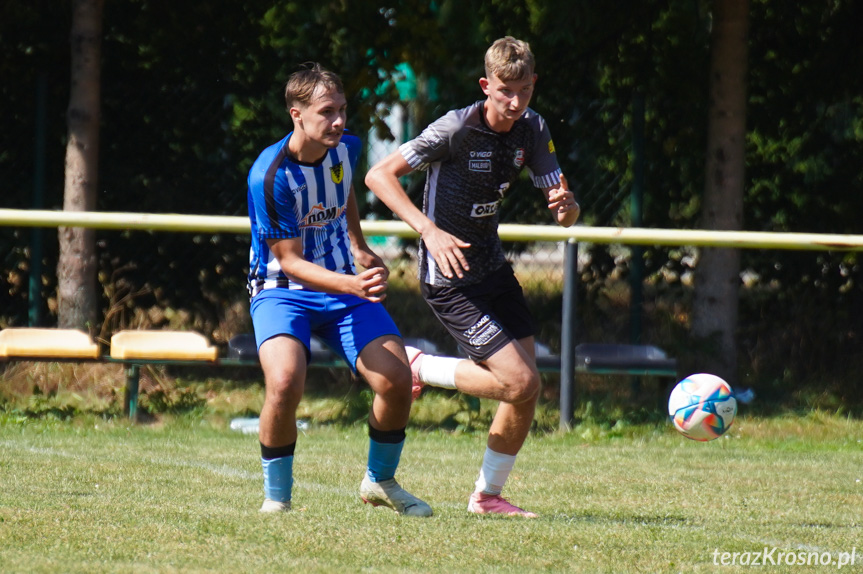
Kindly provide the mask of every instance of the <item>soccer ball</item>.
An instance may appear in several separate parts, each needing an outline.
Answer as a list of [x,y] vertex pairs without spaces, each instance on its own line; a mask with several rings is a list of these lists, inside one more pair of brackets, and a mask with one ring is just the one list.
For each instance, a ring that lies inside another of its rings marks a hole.
[[701,373],[691,375],[680,381],[671,392],[668,405],[669,414],[676,429],[687,438],[699,441],[707,441],[715,439],[722,435],[732,426],[737,410],[737,401],[733,390],[729,384],[720,377],[710,374]]

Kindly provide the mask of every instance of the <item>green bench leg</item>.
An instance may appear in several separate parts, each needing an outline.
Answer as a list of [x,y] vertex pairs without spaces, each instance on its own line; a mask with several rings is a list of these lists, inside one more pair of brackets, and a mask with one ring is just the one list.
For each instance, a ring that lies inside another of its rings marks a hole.
[[139,387],[140,366],[135,364],[126,365],[126,395],[125,399],[126,405],[126,409],[130,419],[134,421],[137,419],[137,414]]

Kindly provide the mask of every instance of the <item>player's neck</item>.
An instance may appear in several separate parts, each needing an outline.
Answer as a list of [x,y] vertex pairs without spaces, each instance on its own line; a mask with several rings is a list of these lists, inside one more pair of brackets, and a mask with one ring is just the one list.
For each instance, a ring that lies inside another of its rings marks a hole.
[[492,131],[499,133],[506,133],[511,130],[516,120],[509,119],[497,113],[492,105],[488,101],[483,104],[483,113],[486,124]]
[[288,142],[288,150],[293,159],[299,162],[307,164],[316,164],[325,156],[329,148],[322,144],[311,139],[303,132],[295,129]]

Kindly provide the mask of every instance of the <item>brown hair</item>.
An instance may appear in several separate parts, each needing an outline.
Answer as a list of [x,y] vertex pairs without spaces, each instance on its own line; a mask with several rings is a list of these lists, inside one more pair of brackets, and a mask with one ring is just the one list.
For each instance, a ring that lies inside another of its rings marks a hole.
[[527,42],[522,41],[510,36],[506,36],[497,40],[490,46],[485,55],[485,73],[487,78],[494,76],[503,81],[521,80],[533,75],[535,63],[534,57]]
[[328,91],[334,90],[340,93],[344,93],[343,85],[338,75],[325,69],[319,64],[315,62],[309,62],[302,65],[300,69],[290,75],[285,88],[285,101],[288,109],[296,105],[307,106],[311,103],[318,87],[322,87]]

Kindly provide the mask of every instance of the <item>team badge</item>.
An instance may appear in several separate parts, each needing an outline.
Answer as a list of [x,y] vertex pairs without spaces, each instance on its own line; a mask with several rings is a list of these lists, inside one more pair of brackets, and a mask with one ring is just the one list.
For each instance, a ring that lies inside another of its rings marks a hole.
[[548,152],[554,154],[556,150],[552,140],[549,140],[548,145]]
[[331,167],[330,166],[331,177],[332,181],[336,184],[340,184],[342,182],[344,175],[344,171],[342,161],[336,165]]
[[518,148],[515,152],[513,163],[515,167],[520,168],[524,165],[524,157],[525,153],[524,148]]

